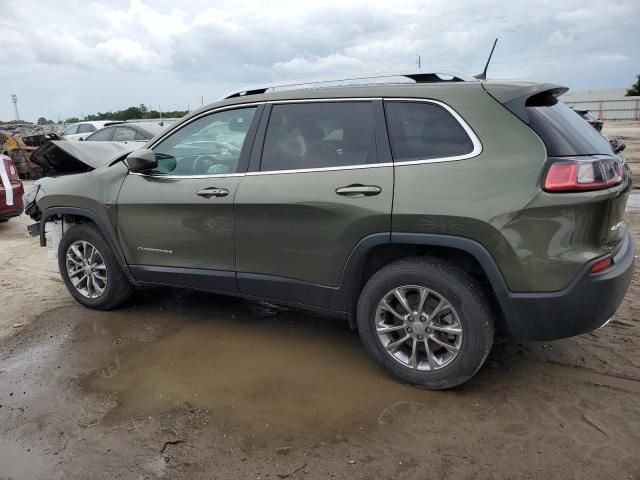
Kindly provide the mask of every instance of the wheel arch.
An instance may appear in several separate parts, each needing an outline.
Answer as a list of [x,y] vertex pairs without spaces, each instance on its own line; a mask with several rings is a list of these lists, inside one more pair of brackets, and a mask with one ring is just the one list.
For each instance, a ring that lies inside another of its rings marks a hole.
[[492,298],[498,319],[498,324],[504,326],[510,310],[506,293],[508,290],[503,276],[495,260],[486,248],[478,242],[468,238],[442,234],[389,232],[371,235],[360,241],[352,251],[344,267],[338,292],[334,299],[332,307],[349,313],[350,326],[355,329],[356,308],[359,295],[367,280],[380,268],[395,260],[418,255],[432,255],[454,261],[482,281]]
[[54,218],[67,219],[79,220],[93,223],[99,230],[112,250],[120,266],[131,283],[136,285],[137,283],[126,263],[118,242],[115,239],[115,234],[100,217],[99,215],[92,211],[87,209],[76,207],[50,207],[43,212],[40,222],[40,231],[39,233],[41,246],[46,246],[45,228],[46,222]]

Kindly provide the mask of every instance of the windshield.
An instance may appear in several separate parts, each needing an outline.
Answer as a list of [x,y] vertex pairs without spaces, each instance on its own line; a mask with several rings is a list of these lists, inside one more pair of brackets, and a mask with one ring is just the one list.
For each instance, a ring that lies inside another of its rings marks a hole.
[[527,107],[527,112],[530,120],[529,125],[541,138],[546,146],[549,156],[568,156],[602,154],[611,155],[613,151],[608,141],[587,122],[562,102],[558,103],[552,106],[545,106]]

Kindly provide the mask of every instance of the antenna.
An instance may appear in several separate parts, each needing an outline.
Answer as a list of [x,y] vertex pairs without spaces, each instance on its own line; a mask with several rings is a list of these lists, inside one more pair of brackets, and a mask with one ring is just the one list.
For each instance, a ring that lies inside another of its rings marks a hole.
[[479,80],[486,80],[486,75],[489,64],[491,59],[498,40],[498,38],[496,38],[491,49],[490,54],[485,65],[484,69],[481,74],[474,75],[474,79],[475,78]]

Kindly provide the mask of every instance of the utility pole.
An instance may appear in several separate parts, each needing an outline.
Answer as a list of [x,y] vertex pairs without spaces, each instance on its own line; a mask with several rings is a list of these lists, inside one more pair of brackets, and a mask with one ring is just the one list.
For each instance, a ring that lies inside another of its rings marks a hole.
[[18,107],[18,99],[16,94],[12,94],[11,97],[13,105],[14,103],[15,120],[19,121],[20,119]]
[[417,61],[416,61],[418,69],[421,69],[421,57],[419,54],[417,57]]
[[161,121],[162,118],[162,112],[160,104],[159,106],[159,117]]
[[201,96],[201,106],[204,106],[204,96]]

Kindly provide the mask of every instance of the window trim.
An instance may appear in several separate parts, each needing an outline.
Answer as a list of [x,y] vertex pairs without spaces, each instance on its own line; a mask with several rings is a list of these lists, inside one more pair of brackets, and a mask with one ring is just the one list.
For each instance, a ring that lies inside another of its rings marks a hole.
[[[467,123],[452,107],[440,101],[429,99],[401,98],[385,98],[383,103],[392,102],[415,103],[421,102],[434,104],[443,108],[452,115],[468,136],[472,142],[473,147],[472,151],[466,154],[446,157],[438,157],[426,159],[421,159],[393,161],[394,165],[398,166],[426,164],[433,163],[441,163],[469,159],[478,156],[482,153],[483,148],[482,144],[472,128]],[[391,146],[391,139],[389,134],[389,142]]]
[[[251,137],[252,145],[249,161],[244,166],[245,172],[222,174],[188,175],[168,175],[148,174],[137,172],[129,172],[129,175],[135,175],[171,179],[197,179],[285,174],[348,170],[427,164],[432,163],[441,163],[469,159],[479,156],[483,150],[482,144],[475,132],[458,112],[449,105],[438,100],[424,98],[406,97],[377,97],[348,97],[314,98],[282,100],[269,100],[254,102],[232,104],[210,109],[196,115],[186,121],[167,131],[146,148],[152,149],[166,138],[192,122],[209,115],[223,111],[256,106],[259,110],[261,106],[269,107],[272,105],[292,103],[342,102],[365,101],[374,102],[374,108],[376,101],[389,102],[422,102],[435,104],[447,110],[462,127],[470,138],[474,148],[470,153],[456,156],[402,161],[397,161],[355,165],[272,171],[249,171],[255,145],[259,142],[262,146],[265,138],[259,138],[262,133],[260,128],[268,119],[270,111],[262,111],[255,127],[255,131]],[[387,133],[386,140],[390,149],[390,139]],[[385,118],[385,129],[387,129],[387,123]]]

